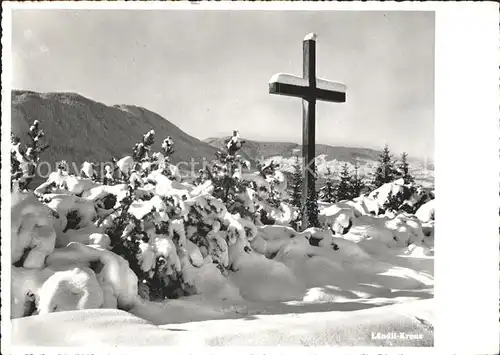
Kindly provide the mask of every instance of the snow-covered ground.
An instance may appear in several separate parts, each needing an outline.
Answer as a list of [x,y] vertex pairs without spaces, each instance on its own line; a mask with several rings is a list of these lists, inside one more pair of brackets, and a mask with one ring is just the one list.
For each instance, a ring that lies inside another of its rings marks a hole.
[[[432,318],[433,300],[408,301],[400,304],[377,307],[357,305],[358,310],[348,311],[352,306],[311,304],[307,305],[260,304],[232,305],[200,303],[183,300],[172,300],[165,304],[146,307],[141,311],[133,310],[139,316],[119,310],[101,309],[52,313],[44,316],[36,316],[17,319],[12,322],[13,345],[26,346],[145,346],[181,346],[185,347],[202,346],[273,346],[277,345],[316,346],[336,345],[355,346],[433,346]],[[146,313],[153,318],[164,318],[158,326],[144,319]]]
[[[151,273],[158,257],[166,261],[166,275],[179,274],[192,291],[189,296],[157,302],[147,301],[138,296],[137,278],[125,259],[111,251],[109,236],[104,233],[115,213],[99,224],[94,221],[108,213],[109,194],[114,195],[117,206],[124,197],[125,186],[79,185],[78,196],[67,187],[68,191],[45,192],[43,203],[31,194],[13,194],[12,203],[12,324],[13,343],[19,345],[67,346],[98,345],[308,345],[400,345],[431,346],[433,342],[433,312],[434,206],[428,202],[416,216],[406,214],[373,216],[369,211],[371,205],[380,203],[369,196],[353,201],[320,205],[320,219],[323,228],[311,228],[299,233],[287,226],[293,214],[283,206],[275,207],[264,203],[274,180],[251,176],[258,189],[243,192],[242,201],[266,210],[277,222],[273,225],[255,224],[237,214],[230,214],[221,202],[210,195],[213,189],[209,183],[195,187],[152,174],[145,178],[129,211],[138,218],[148,215],[154,220],[171,221],[169,229],[162,234],[143,224],[150,241],[141,242],[138,258],[142,271]],[[200,228],[209,226],[206,246],[200,246]],[[276,173],[276,185],[279,193],[284,193],[282,174]],[[213,261],[228,268],[223,274]],[[167,204],[160,196],[172,197]],[[154,198],[140,198],[154,193]]]

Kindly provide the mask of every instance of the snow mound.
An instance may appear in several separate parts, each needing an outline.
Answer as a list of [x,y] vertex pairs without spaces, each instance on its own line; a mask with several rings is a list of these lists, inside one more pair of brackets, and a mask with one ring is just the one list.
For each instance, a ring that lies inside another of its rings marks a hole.
[[71,243],[64,248],[56,249],[46,260],[46,265],[50,268],[56,270],[64,270],[75,266],[86,267],[91,267],[95,272],[104,295],[104,300],[103,307],[108,308],[116,308],[127,309],[132,308],[138,297],[137,282],[137,277],[130,268],[128,262],[120,256],[97,245],[86,245],[79,243]]
[[39,302],[38,306],[39,314],[45,314],[53,312],[60,312],[64,311],[100,308],[104,303],[103,292],[94,272],[89,268],[76,268],[69,270],[56,272],[45,281],[39,292]]
[[193,274],[193,282],[194,286],[203,299],[210,300],[230,300],[237,301],[243,299],[237,286],[233,284],[231,280],[223,276],[217,268],[216,265],[210,262],[205,262],[200,268],[194,269],[196,270]]
[[350,291],[342,290],[341,288],[333,286],[326,286],[324,287],[315,287],[308,289],[306,293],[303,298],[303,302],[314,303],[319,303],[338,302],[355,299],[357,299],[360,297],[355,293]]
[[295,237],[298,233],[292,228],[287,226],[273,225],[267,225],[265,226],[259,226],[258,229],[259,234],[266,240],[287,239]]
[[13,264],[22,263],[22,267],[40,269],[43,267],[45,259],[54,249],[56,238],[56,233],[53,226],[54,220],[49,209],[37,200],[33,195],[21,193],[13,193],[11,200],[11,258]]
[[416,211],[415,215],[420,221],[425,222],[429,222],[434,220],[435,218],[435,200],[432,200],[424,204]]
[[250,301],[284,301],[293,300],[301,297],[305,290],[301,283],[287,266],[280,262],[268,259],[262,255],[251,251],[247,252],[241,249],[241,245],[231,246],[234,272],[229,274],[229,279],[238,287],[243,298]]
[[62,230],[56,240],[56,246],[58,248],[67,246],[70,242],[78,242],[83,244],[90,245],[94,244],[102,246],[103,248],[110,249],[110,245],[111,241],[108,235],[104,233],[102,227],[96,227],[93,223],[85,227],[77,229],[70,229],[63,233]]
[[38,302],[40,290],[43,284],[54,272],[54,271],[47,268],[41,269],[30,269],[18,267],[12,267],[11,276],[11,318],[17,318],[31,315],[36,308],[36,303]]
[[366,205],[362,202],[362,198],[358,198],[357,200],[353,200],[353,201],[348,200],[340,201],[334,204],[337,208],[342,209],[352,209],[355,218],[356,217],[357,218],[363,215],[369,215],[370,211]]
[[[257,242],[260,244],[256,247],[264,250],[263,254],[269,257],[276,254],[284,245],[288,244],[291,240],[299,235],[295,230],[289,227],[283,226],[274,225],[270,226],[262,226],[258,227],[258,236]],[[304,238],[299,239],[305,244],[309,242]]]
[[192,265],[196,267],[199,267],[203,265],[203,255],[201,255],[201,252],[197,245],[192,242],[192,241],[188,240],[187,243],[186,248],[189,255],[189,261],[190,259]]
[[355,218],[355,209],[348,207],[349,208],[342,207],[339,205],[335,204],[331,206],[323,209],[322,209],[318,217],[320,222],[324,227],[332,230],[336,234],[346,234],[351,227]]

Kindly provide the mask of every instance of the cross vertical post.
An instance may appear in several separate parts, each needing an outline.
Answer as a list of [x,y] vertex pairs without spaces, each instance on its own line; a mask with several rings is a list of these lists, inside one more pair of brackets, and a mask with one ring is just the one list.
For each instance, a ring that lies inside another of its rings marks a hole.
[[[302,229],[307,228],[309,222],[309,214],[307,208],[307,200],[311,201],[314,197],[315,183],[315,112],[316,100],[315,95],[308,95],[302,99],[303,111],[303,140],[302,144],[303,168],[304,168],[303,175],[302,199],[301,203],[302,213]],[[303,42],[303,78],[307,81],[312,93],[314,93],[316,86],[316,69],[315,65],[316,59],[316,41],[312,38],[305,38]]]
[[303,45],[303,76],[299,77],[289,74],[280,73],[273,75],[269,81],[269,93],[302,98],[303,112],[303,127],[302,148],[303,166],[302,209],[303,215],[301,228],[304,229],[317,221],[317,206],[315,186],[316,177],[315,156],[315,108],[317,100],[340,103],[346,101],[346,87],[344,84],[317,78],[316,73],[316,35],[313,32],[304,38]]

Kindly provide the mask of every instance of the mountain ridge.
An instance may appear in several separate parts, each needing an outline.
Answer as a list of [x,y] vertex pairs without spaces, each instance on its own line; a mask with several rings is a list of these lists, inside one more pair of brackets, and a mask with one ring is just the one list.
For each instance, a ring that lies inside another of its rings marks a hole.
[[188,161],[192,158],[198,160],[215,158],[216,149],[208,144],[186,133],[170,121],[156,113],[140,106],[122,104],[109,106],[87,98],[79,94],[70,92],[56,92],[42,93],[24,90],[12,90],[12,132],[20,137],[23,143],[27,142],[27,133],[32,122],[36,119],[41,122],[41,127],[46,134],[43,141],[51,146],[41,157],[50,163],[63,159],[69,162],[81,163],[86,160],[109,161],[112,156],[119,157],[132,154],[134,144],[140,141],[143,134],[153,128],[156,133],[156,141],[152,149],[159,152],[162,139],[169,135],[175,140],[176,150],[172,156],[173,162]]

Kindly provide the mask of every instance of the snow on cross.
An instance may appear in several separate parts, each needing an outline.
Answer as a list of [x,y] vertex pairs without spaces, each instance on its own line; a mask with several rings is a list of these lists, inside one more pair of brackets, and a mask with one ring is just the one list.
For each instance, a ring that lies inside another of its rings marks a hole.
[[[346,86],[341,83],[316,78],[316,36],[313,32],[305,36],[303,43],[303,77],[299,77],[289,74],[280,73],[273,75],[269,81],[269,93],[281,95],[299,97],[303,99],[303,144],[302,153],[305,165],[304,174],[304,180],[302,198],[302,206],[308,207],[307,200],[312,198],[315,187],[315,181],[314,177],[315,169],[315,110],[316,100],[342,103],[346,101]],[[302,228],[307,228],[311,211],[304,211],[302,224]]]
[[[270,91],[272,93],[288,96],[298,96],[307,99],[308,92],[310,88],[309,85],[309,80],[302,77],[298,77],[290,74],[282,73],[274,74],[269,81]],[[318,100],[336,102],[345,102],[346,86],[342,83],[327,80],[319,78],[316,78],[316,99]]]

